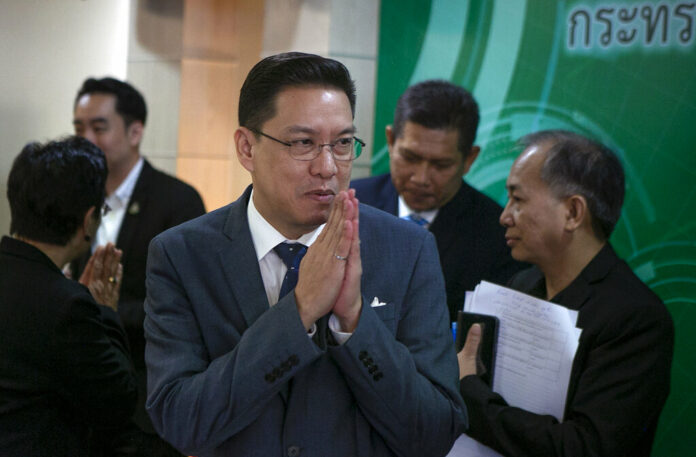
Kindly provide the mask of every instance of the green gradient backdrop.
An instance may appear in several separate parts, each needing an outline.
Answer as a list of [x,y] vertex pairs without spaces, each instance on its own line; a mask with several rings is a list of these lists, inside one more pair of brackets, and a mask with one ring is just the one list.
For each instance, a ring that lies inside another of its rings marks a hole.
[[[373,175],[389,170],[383,130],[391,121],[397,97],[411,84],[427,78],[445,78],[470,89],[479,102],[482,113],[477,142],[483,151],[465,179],[504,205],[505,199],[504,182],[515,155],[511,143],[526,132],[549,128],[564,128],[594,136],[618,151],[627,173],[627,194],[622,216],[611,242],[645,282],[662,297],[672,314],[677,331],[671,394],[663,414],[652,455],[668,457],[694,455],[696,443],[696,351],[689,350],[696,342],[696,257],[696,46],[694,42],[696,10],[693,2],[617,2],[530,0],[486,1],[445,0],[381,0],[381,12]],[[580,7],[589,14],[589,34],[585,33],[586,18],[573,14]]]

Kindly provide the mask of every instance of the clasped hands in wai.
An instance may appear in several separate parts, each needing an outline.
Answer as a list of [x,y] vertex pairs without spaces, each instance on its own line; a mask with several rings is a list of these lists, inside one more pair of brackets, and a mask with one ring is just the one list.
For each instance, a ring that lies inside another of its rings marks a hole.
[[318,319],[330,312],[337,317],[341,332],[352,333],[357,325],[362,305],[360,285],[362,270],[360,251],[358,201],[355,197],[355,190],[351,190],[338,192],[334,199],[326,225],[316,240],[308,249],[300,265],[298,281],[295,291],[295,296],[299,314],[305,328],[309,330]]

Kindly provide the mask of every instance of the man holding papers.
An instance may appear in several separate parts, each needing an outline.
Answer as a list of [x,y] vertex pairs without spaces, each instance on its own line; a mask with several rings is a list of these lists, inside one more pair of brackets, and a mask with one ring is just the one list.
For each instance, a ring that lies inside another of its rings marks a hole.
[[563,418],[561,422],[551,415],[540,415],[509,405],[476,376],[475,357],[481,329],[474,325],[459,356],[461,392],[469,411],[471,436],[507,456],[649,456],[659,415],[668,395],[673,345],[673,325],[669,313],[658,297],[647,288],[615,253],[608,239],[620,215],[624,192],[624,174],[618,158],[604,146],[574,133],[562,131],[544,131],[526,136],[520,142],[524,149],[513,165],[507,183],[509,199],[500,219],[506,230],[506,239],[514,258],[536,265],[512,278],[510,287],[578,311],[577,325],[582,331],[572,368]]

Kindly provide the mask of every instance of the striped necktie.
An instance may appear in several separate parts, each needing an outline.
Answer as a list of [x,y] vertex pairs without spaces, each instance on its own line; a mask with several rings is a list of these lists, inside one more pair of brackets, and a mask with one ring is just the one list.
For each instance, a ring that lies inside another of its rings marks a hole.
[[300,263],[307,250],[307,247],[299,243],[293,243],[281,242],[274,249],[283,262],[287,267],[287,272],[281,285],[279,296],[279,300],[285,296],[289,292],[294,289],[297,283]]
[[417,224],[422,227],[426,227],[429,223],[426,219],[415,213],[413,213],[404,217],[403,219],[410,221]]

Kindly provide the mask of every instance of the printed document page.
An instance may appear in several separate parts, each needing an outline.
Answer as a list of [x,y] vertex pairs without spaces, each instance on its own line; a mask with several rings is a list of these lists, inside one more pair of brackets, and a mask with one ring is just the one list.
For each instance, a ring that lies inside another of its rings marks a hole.
[[[493,390],[501,395],[511,405],[539,414],[548,414],[562,420],[572,364],[578,346],[581,330],[576,327],[578,312],[550,302],[507,288],[483,281],[476,288],[472,298],[465,303],[464,311],[497,316],[500,321],[498,337]],[[496,452],[463,434],[455,444],[449,456],[499,456]]]

